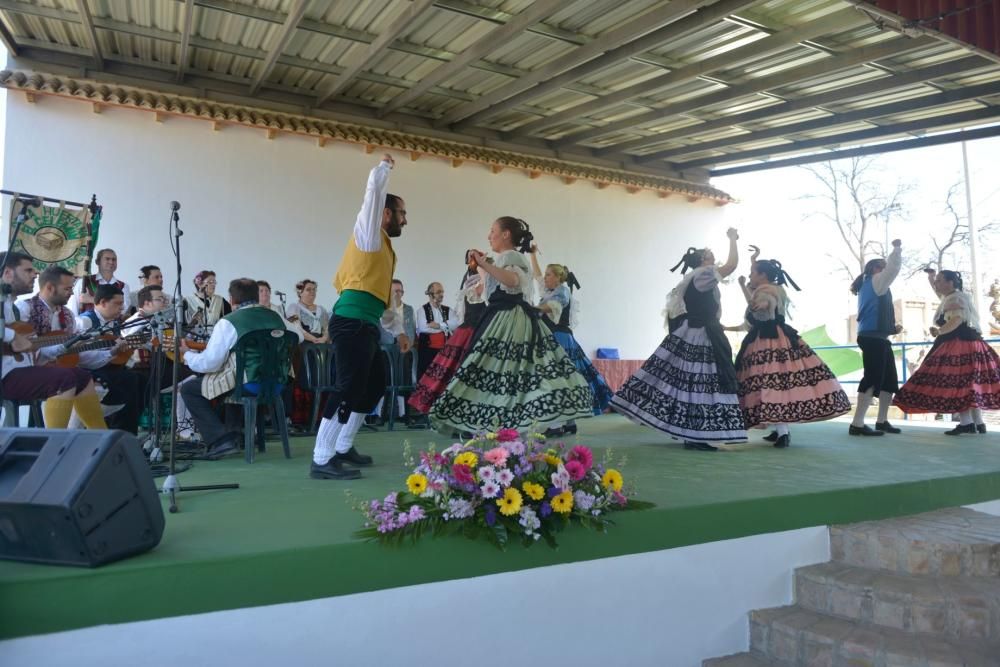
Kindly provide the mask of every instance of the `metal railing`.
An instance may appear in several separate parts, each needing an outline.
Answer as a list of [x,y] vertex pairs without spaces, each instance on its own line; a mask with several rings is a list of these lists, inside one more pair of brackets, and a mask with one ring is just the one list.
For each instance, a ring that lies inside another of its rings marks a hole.
[[[904,341],[890,343],[893,348],[900,348],[901,352],[901,383],[905,383],[909,375],[908,365],[906,359],[906,353],[908,348],[932,347],[935,341]],[[858,350],[857,345],[827,345],[823,346],[809,346],[815,351],[845,349]],[[987,344],[996,345],[1000,345],[1000,338],[983,339]],[[860,384],[860,380],[841,380],[838,376],[838,381],[842,384]],[[908,415],[904,415],[904,419],[908,419]]]

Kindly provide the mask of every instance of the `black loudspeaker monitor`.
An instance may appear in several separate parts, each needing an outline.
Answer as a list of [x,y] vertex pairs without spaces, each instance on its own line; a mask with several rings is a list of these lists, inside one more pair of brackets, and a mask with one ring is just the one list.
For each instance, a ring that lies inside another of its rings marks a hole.
[[93,567],[147,551],[159,543],[164,529],[164,515],[152,475],[136,437],[122,431],[19,429],[0,429],[0,558],[32,562]]

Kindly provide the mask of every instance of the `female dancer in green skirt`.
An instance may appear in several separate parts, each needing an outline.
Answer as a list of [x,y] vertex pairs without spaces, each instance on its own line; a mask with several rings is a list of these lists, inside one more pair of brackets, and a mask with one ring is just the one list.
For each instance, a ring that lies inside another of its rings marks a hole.
[[434,425],[465,431],[537,427],[593,415],[593,393],[586,380],[556,340],[538,310],[530,305],[531,269],[524,253],[529,251],[533,237],[525,221],[505,216],[493,222],[488,238],[493,254],[491,263],[480,251],[472,251],[473,260],[485,275],[485,291],[489,304],[475,332],[471,349],[445,391],[433,405],[430,416]]

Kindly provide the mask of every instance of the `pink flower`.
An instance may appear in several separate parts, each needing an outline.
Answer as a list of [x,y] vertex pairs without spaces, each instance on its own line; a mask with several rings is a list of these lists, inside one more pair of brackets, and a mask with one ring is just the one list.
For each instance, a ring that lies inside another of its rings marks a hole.
[[507,442],[517,440],[519,436],[517,429],[500,429],[497,433],[497,440],[500,442]]
[[496,466],[501,467],[505,466],[509,453],[507,450],[501,447],[498,447],[485,452],[483,456],[486,460]]
[[474,480],[470,466],[459,464],[452,465],[452,473],[456,480],[460,484],[470,484],[474,482]]
[[565,463],[565,469],[569,476],[574,481],[578,481],[584,478],[586,474],[586,469],[580,461],[576,460],[570,460]]
[[589,470],[593,464],[593,455],[591,451],[588,447],[578,445],[573,447],[567,457],[567,461],[578,461],[581,463],[585,470]]
[[617,491],[613,491],[612,495],[614,502],[622,506],[627,505],[627,497]]

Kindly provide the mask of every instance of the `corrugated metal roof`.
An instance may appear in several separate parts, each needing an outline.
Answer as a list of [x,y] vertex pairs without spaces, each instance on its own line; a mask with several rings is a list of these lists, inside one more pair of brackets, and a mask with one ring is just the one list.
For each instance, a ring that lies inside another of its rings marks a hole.
[[[491,141],[545,150],[580,161],[613,161],[628,167],[704,180],[704,155],[717,156],[719,166],[772,146],[777,157],[790,142],[753,136],[833,113],[858,112],[893,102],[912,103],[913,111],[823,129],[833,137],[864,127],[891,131],[893,124],[940,117],[946,126],[961,109],[984,108],[982,123],[996,100],[963,100],[953,105],[924,106],[935,90],[960,90],[1000,79],[1000,58],[994,57],[997,13],[968,10],[931,21],[940,33],[903,9],[910,3],[843,0],[629,0],[438,0],[434,2],[403,0],[305,0],[303,18],[291,26],[286,20],[301,0],[194,0],[190,32],[185,34],[186,0],[86,0],[98,49],[91,49],[91,31],[74,0],[0,0],[0,35],[21,61],[38,70],[81,67],[108,80],[147,80],[150,86],[191,86],[211,98],[246,99],[375,122],[490,145]],[[923,10],[971,7],[972,0],[919,4]],[[975,52],[959,44],[978,20],[992,22],[975,32]],[[798,108],[796,100],[823,99],[817,108]],[[841,101],[836,94],[843,89],[855,90]],[[927,79],[910,80],[926,70]]]

